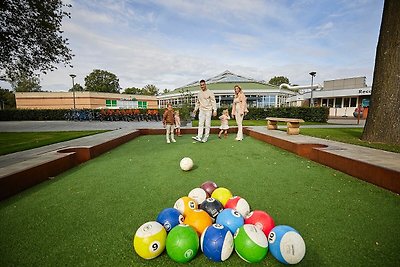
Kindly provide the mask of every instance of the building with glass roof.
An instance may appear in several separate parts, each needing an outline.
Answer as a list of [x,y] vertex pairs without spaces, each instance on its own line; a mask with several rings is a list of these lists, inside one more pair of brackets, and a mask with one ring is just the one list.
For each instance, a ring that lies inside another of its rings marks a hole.
[[[234,90],[234,86],[239,85],[243,90],[247,98],[248,107],[256,107],[260,108],[271,107],[278,107],[286,105],[286,98],[296,95],[296,92],[288,89],[266,83],[265,81],[260,81],[235,74],[227,70],[216,76],[204,80],[206,81],[208,89],[213,91],[216,98],[217,107],[229,107],[233,104]],[[184,103],[190,103],[193,107],[197,99],[197,95],[200,90],[199,80],[178,88],[170,92],[165,93],[157,97],[159,108],[165,108],[168,103],[170,103],[175,107],[179,107]]]

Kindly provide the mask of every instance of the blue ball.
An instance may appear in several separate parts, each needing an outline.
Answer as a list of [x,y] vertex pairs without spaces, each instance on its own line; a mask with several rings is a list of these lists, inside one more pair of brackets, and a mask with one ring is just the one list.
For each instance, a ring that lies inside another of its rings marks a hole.
[[184,218],[183,216],[177,209],[173,208],[167,208],[163,210],[158,214],[156,221],[163,225],[167,232],[168,232],[174,227],[179,224],[183,224]]
[[238,228],[244,225],[244,220],[243,216],[237,211],[229,208],[225,209],[217,216],[216,223],[223,225],[229,229],[232,234],[234,234]]
[[201,249],[206,257],[211,260],[216,262],[220,262],[224,261],[229,258],[232,253],[234,247],[233,236],[228,228],[222,225],[218,224],[214,224],[207,227],[201,236],[200,245],[201,243]]
[[300,262],[304,258],[306,250],[305,242],[301,236],[298,231],[291,227],[286,225],[278,225],[273,228],[270,232],[268,236],[269,249],[271,253],[276,259],[282,263],[287,264],[296,264]]

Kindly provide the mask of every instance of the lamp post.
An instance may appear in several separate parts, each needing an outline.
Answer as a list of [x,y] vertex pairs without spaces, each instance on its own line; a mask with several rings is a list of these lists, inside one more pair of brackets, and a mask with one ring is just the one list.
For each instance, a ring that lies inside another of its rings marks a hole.
[[312,77],[311,82],[311,92],[310,103],[310,107],[313,107],[314,106],[313,97],[313,80],[316,75],[316,72],[314,71],[309,73],[311,76]]
[[77,76],[74,74],[70,74],[71,79],[72,77],[72,82],[73,88],[72,86],[73,96],[73,106],[74,110],[76,109],[75,98],[75,93],[74,82],[74,78]]

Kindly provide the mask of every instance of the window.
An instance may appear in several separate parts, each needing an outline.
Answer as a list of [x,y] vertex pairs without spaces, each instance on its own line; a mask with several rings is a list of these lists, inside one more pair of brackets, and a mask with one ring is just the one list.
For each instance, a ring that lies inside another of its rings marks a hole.
[[333,98],[325,98],[323,99],[322,100],[322,106],[331,108],[332,106],[333,108],[334,100]]
[[334,99],[330,98],[332,99],[327,99],[327,106],[331,108],[332,106],[333,108]]
[[350,98],[344,98],[344,102],[343,107],[349,107],[350,102]]
[[350,107],[356,107],[357,105],[357,98],[351,98],[350,103]]
[[342,98],[335,98],[335,108],[341,108],[342,106]]
[[138,108],[141,109],[147,109],[147,102],[145,101],[138,101]]
[[275,107],[276,101],[275,95],[265,95],[267,96],[263,96],[263,107]]
[[106,103],[106,107],[116,107],[117,105],[117,100],[108,100],[107,98]]

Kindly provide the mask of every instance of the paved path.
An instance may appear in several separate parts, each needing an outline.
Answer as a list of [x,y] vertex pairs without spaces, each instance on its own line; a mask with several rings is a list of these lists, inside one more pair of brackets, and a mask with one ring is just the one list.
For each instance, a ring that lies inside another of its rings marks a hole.
[[100,122],[102,121],[0,121],[0,132],[30,132],[53,131],[69,131],[92,130],[105,130],[128,129],[153,128],[162,128],[162,122],[145,122],[147,121],[135,122],[116,121],[114,122],[106,121]]
[[[128,129],[139,129],[148,128],[153,129],[158,128],[162,128],[162,123],[151,121],[131,122],[117,121],[113,122],[107,121],[100,122],[100,121],[48,121],[0,121],[0,132],[29,132],[52,131],[68,131],[91,130],[105,130]],[[357,124],[357,120],[351,119],[329,119],[328,124],[318,125],[302,125],[301,128],[336,128],[359,127],[364,127],[365,120],[360,120],[360,124]],[[279,126],[279,128],[284,128],[287,126]],[[185,127],[191,127],[191,125]]]

